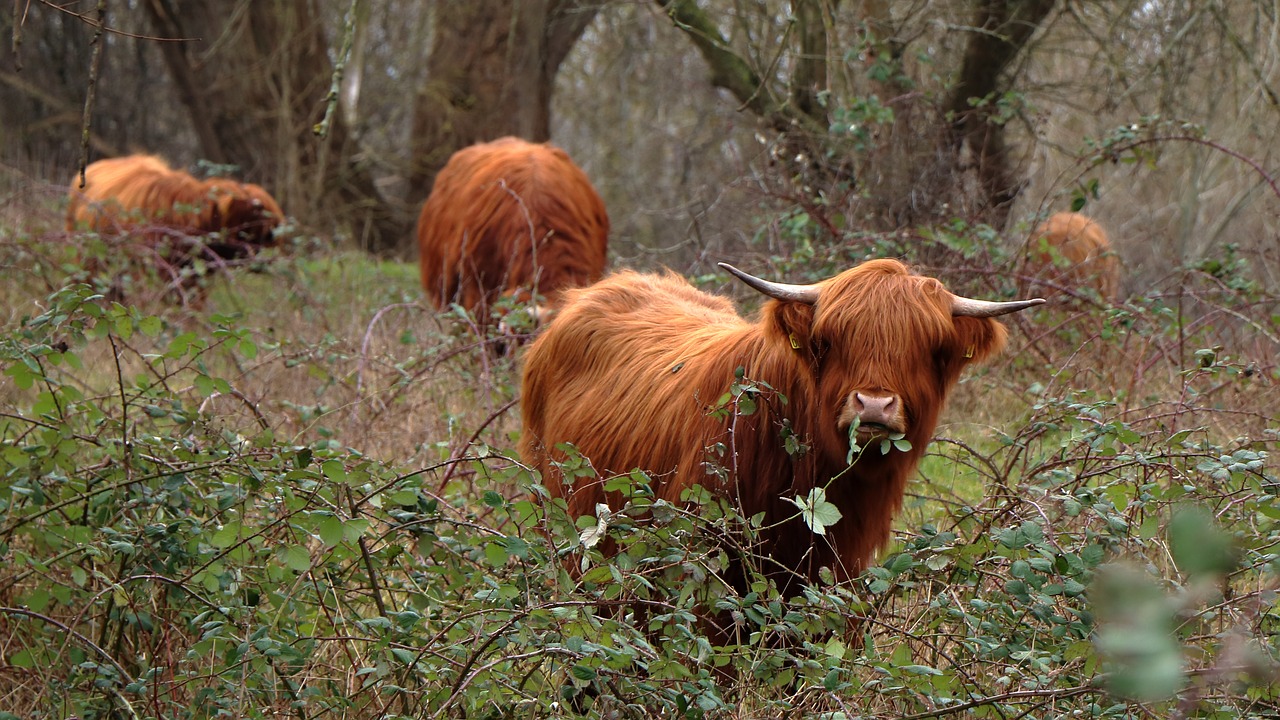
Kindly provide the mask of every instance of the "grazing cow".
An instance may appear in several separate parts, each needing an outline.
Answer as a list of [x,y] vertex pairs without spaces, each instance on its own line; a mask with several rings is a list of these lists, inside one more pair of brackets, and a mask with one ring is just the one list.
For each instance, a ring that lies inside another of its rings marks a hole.
[[436,177],[431,194],[424,204],[417,225],[422,283],[427,294],[438,309],[456,302],[471,312],[482,328],[490,322],[491,306],[503,296],[525,301],[541,294],[546,304],[532,308],[536,320],[554,308],[565,288],[589,285],[600,278],[605,268],[609,221],[605,206],[584,172],[559,148],[509,137],[458,150]]
[[96,161],[85,168],[85,185],[81,189],[78,176],[72,181],[67,216],[67,230],[88,229],[106,236],[133,236],[141,239],[142,258],[135,248],[120,246],[138,262],[154,262],[180,296],[198,281],[189,270],[199,258],[213,267],[253,255],[260,247],[271,245],[284,216],[278,204],[262,187],[225,178],[199,180],[184,171],[172,169],[162,159],[146,154]]
[[[569,291],[557,316],[527,350],[523,375],[521,458],[539,471],[551,495],[565,498],[572,516],[593,515],[601,502],[616,510],[623,501],[601,487],[605,479],[639,468],[650,473],[657,498],[679,504],[682,492],[696,483],[736,502],[743,517],[764,513],[759,550],[783,571],[772,573],[785,592],[796,577],[814,581],[824,565],[841,581],[858,575],[890,536],[891,522],[902,503],[905,486],[930,440],[948,393],[965,367],[1000,352],[1007,332],[994,318],[1044,301],[989,302],[954,296],[936,279],[915,275],[897,260],[873,260],[812,286],[771,283],[721,264],[748,285],[771,297],[755,323],[740,318],[729,299],[700,292],[678,276],[619,272],[590,287]],[[804,524],[790,498],[806,498],[817,487],[844,517],[819,536]],[[757,385],[754,415],[715,413],[712,407],[731,385],[740,367],[744,382]],[[601,478],[566,484],[556,464],[566,458],[562,443],[572,443]],[[907,438],[911,449],[880,453],[880,441],[890,435]],[[851,437],[868,449],[850,463]],[[805,447],[785,449],[789,435]]]
[[1022,275],[1029,280],[1028,286],[1043,292],[1056,290],[1068,292],[1091,287],[1102,299],[1110,301],[1116,298],[1119,285],[1120,269],[1119,259],[1112,249],[1106,233],[1097,222],[1082,214],[1071,212],[1060,212],[1051,216],[1035,230],[1025,255]]

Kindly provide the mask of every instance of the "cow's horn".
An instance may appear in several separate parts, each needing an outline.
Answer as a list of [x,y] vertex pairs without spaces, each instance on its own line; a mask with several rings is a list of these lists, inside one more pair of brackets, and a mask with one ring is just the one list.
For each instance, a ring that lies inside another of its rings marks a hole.
[[721,261],[718,265],[732,274],[749,286],[759,292],[775,299],[803,302],[809,304],[816,303],[819,293],[819,288],[814,285],[800,285],[780,283],[765,280],[746,273],[727,263]]
[[985,318],[998,316],[1020,311],[1033,306],[1042,304],[1046,302],[1043,298],[1037,298],[1025,300],[999,302],[979,300],[964,297],[952,294],[952,315]]

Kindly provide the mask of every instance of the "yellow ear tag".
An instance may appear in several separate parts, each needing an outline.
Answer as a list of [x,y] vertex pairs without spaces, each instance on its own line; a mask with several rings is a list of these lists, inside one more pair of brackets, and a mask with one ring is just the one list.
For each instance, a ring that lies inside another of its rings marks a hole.
[[967,360],[973,358],[974,354],[974,346],[970,345],[967,349],[964,356]]
[[801,346],[799,342],[794,333],[789,333],[788,337],[790,342],[791,347],[795,350],[799,350]]

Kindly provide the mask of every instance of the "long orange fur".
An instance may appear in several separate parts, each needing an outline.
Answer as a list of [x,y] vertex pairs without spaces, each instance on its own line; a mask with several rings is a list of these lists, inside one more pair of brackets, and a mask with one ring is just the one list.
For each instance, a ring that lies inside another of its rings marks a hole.
[[[69,231],[91,230],[113,238],[132,235],[141,241],[140,248],[115,243],[118,250],[132,257],[135,265],[146,263],[157,265],[181,297],[195,284],[195,279],[182,272],[199,257],[216,264],[251,255],[260,247],[272,244],[285,215],[275,200],[262,186],[219,177],[200,180],[183,171],[174,169],[156,155],[134,155],[97,161],[85,168],[85,186],[81,189],[78,174],[70,186],[66,226]],[[101,263],[92,257],[84,262],[91,275],[99,273]]]
[[1028,250],[1023,274],[1048,284],[1050,289],[1059,288],[1067,289],[1094,288],[1104,300],[1114,300],[1118,294],[1121,270],[1120,263],[1103,228],[1094,220],[1080,213],[1060,212],[1051,216],[1034,231]]
[[536,144],[510,137],[458,150],[436,177],[432,192],[422,207],[417,226],[422,284],[432,302],[440,309],[455,301],[474,313],[481,323],[488,321],[489,307],[502,296],[537,290],[554,307],[565,288],[588,285],[603,276],[606,260],[609,219],[603,202],[583,171],[560,149],[548,144]]
[[67,219],[67,230],[82,228],[105,233],[149,232],[153,233],[178,232],[190,235],[232,230],[244,242],[261,245],[270,241],[272,232],[283,220],[283,213],[273,197],[260,186],[224,178],[198,179],[183,171],[173,169],[157,156],[135,155],[97,161],[85,168],[85,188],[80,188],[78,175],[71,183]]
[[[858,574],[890,537],[892,519],[901,506],[905,487],[931,438],[945,399],[965,366],[999,353],[1005,343],[1006,329],[997,320],[950,316],[950,296],[936,279],[914,275],[897,261],[876,259],[823,282],[816,305],[769,299],[754,323],[740,317],[729,300],[698,291],[678,276],[619,272],[590,287],[567,291],[559,314],[529,348],[523,373],[521,458],[540,472],[551,494],[566,498],[571,515],[592,515],[601,501],[616,509],[622,500],[603,491],[600,480],[566,486],[554,463],[565,458],[557,443],[572,443],[604,478],[638,468],[650,472],[658,497],[679,503],[682,491],[697,483],[738,501],[743,517],[765,513],[761,551],[782,567],[812,581],[825,565],[841,580]],[[896,393],[903,401],[911,450],[880,455],[877,442],[848,468],[849,438],[836,426],[842,403],[853,390]],[[788,400],[766,393],[755,415],[717,419],[708,410],[731,385],[740,366],[747,380],[766,383]],[[802,497],[819,485],[844,516],[822,536],[810,532],[786,498]],[[726,481],[706,473],[709,445],[725,443],[725,456],[714,460],[728,469]],[[799,458],[783,451],[783,419],[810,449]],[[796,577],[785,570],[776,574],[784,587]]]

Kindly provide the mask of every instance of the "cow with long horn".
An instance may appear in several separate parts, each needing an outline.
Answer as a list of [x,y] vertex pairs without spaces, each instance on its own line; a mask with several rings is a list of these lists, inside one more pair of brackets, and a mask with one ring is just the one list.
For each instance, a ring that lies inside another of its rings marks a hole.
[[[728,299],[699,291],[675,274],[616,273],[591,287],[566,291],[562,311],[528,350],[523,376],[521,457],[539,471],[551,495],[565,498],[572,516],[596,514],[601,503],[616,511],[623,499],[603,489],[605,479],[638,468],[650,473],[657,497],[678,504],[685,489],[698,484],[735,502],[743,518],[764,513],[758,548],[784,592],[795,579],[814,581],[825,566],[841,581],[859,574],[890,537],[892,519],[901,506],[906,485],[930,441],[948,393],[965,367],[997,354],[1006,342],[1006,329],[995,318],[1045,301],[986,302],[953,295],[936,279],[915,275],[897,260],[873,260],[814,285],[788,285],[761,280],[722,263],[724,268],[769,298],[755,323],[742,319]],[[844,517],[820,534],[802,520],[795,503],[820,487]],[[599,479],[566,481],[557,465],[566,457],[564,442],[572,444],[597,469]],[[754,413],[715,412],[715,404],[736,380],[753,388]],[[878,439],[899,440],[883,455]]]

